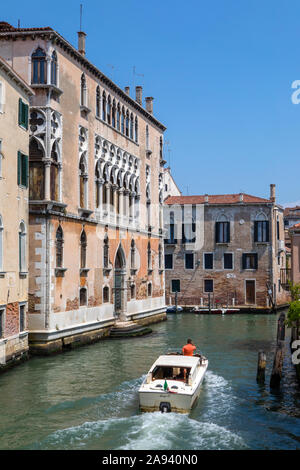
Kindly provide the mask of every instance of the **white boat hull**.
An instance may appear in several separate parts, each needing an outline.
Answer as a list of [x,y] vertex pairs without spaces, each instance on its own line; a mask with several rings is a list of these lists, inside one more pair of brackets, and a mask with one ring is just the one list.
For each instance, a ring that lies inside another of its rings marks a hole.
[[[153,412],[162,410],[162,404],[166,403],[169,408],[169,411],[181,413],[188,413],[196,403],[199,397],[201,391],[201,387],[208,364],[207,360],[201,367],[201,374],[199,374],[199,378],[193,387],[186,387],[183,383],[176,393],[169,391],[164,391],[163,388],[159,390],[156,390],[148,384],[143,383],[139,391],[140,410],[143,412]],[[175,384],[179,383],[175,381],[167,381],[170,388]],[[159,381],[155,381],[157,386],[160,382],[163,387],[164,380]]]

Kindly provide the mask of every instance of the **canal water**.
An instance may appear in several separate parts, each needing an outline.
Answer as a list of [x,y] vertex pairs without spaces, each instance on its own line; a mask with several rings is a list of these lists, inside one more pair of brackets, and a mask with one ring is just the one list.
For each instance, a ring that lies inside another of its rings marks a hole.
[[[277,317],[273,315],[239,315],[217,316],[190,314],[168,315],[168,321],[153,326],[153,334],[142,338],[106,341],[48,358],[34,358],[0,376],[0,449],[185,449],[300,449],[300,392],[290,360],[290,355],[286,354],[284,369],[284,378],[280,392],[271,392],[268,386],[275,342]],[[209,360],[209,366],[198,403],[189,415],[152,413],[141,414],[138,409],[138,389],[147,371],[158,356],[169,349],[181,347],[189,336]],[[257,354],[260,349],[266,350],[268,366],[266,386],[256,385]]]

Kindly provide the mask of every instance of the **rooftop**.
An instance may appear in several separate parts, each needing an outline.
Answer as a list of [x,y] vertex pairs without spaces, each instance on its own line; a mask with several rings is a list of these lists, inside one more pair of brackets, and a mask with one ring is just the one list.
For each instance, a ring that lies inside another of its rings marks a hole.
[[165,203],[169,205],[174,205],[178,204],[182,205],[187,204],[202,204],[206,203],[213,204],[238,204],[245,203],[243,204],[262,203],[269,203],[273,202],[269,199],[266,199],[242,193],[240,194],[235,194],[213,195],[205,195],[183,196],[171,196],[166,199]]

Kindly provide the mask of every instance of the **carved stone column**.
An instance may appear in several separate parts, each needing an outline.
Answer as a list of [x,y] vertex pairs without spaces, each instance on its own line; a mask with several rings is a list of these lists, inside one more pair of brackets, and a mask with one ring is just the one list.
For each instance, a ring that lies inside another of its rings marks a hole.
[[51,166],[51,162],[52,161],[48,160],[46,161],[45,162],[45,178],[44,182],[45,186],[44,188],[45,200],[47,200],[49,201],[51,197],[50,188],[50,176]]

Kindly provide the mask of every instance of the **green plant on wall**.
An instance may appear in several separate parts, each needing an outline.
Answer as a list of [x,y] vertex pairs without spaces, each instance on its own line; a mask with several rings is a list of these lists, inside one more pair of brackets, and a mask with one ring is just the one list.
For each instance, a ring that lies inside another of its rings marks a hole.
[[289,281],[289,285],[291,297],[292,301],[289,304],[289,309],[287,315],[287,326],[291,327],[296,326],[297,334],[297,339],[299,336],[300,314],[300,284],[293,284],[293,283]]

